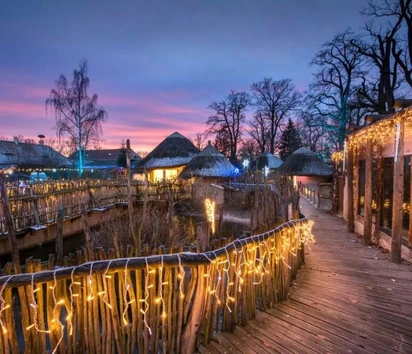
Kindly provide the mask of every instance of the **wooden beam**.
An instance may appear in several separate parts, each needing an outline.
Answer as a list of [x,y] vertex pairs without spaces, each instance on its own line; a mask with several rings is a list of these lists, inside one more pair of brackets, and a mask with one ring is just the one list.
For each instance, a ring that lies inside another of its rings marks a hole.
[[395,99],[394,103],[393,108],[405,108],[412,105],[412,99]]
[[381,115],[376,114],[372,115],[365,115],[365,121],[369,123],[372,123],[388,117],[390,115]]
[[408,245],[411,246],[412,246],[412,162],[412,158],[410,158],[410,186],[409,205],[409,226],[408,241]]
[[363,236],[365,245],[371,245],[372,227],[372,180],[373,158],[373,154],[372,137],[368,136],[366,147],[365,173],[365,186],[364,209],[364,229]]
[[347,174],[346,178],[347,188],[347,201],[348,215],[347,226],[348,232],[354,232],[354,189],[353,176],[354,178],[353,169],[353,164],[354,152],[353,148],[348,148],[347,157]]
[[404,187],[404,119],[395,125],[396,133],[394,158],[393,201],[392,213],[391,252],[391,258],[393,262],[399,263],[401,259],[402,231],[403,209]]

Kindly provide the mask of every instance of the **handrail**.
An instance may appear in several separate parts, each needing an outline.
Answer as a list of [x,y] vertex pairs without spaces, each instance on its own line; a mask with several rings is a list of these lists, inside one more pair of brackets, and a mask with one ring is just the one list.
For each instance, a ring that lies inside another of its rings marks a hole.
[[[25,348],[19,348],[18,333],[14,325],[14,311],[21,312],[24,341],[25,346],[36,352],[44,352],[48,349],[61,352],[87,352],[106,353],[139,351],[157,353],[161,342],[165,352],[192,353],[201,341],[206,344],[211,340],[213,331],[229,331],[239,323],[244,324],[255,315],[256,307],[262,309],[275,306],[278,301],[287,298],[289,286],[304,258],[303,244],[312,241],[311,221],[303,216],[297,220],[292,220],[272,230],[240,240],[236,240],[217,250],[197,254],[188,252],[87,262],[74,267],[56,268],[48,271],[34,272],[38,267],[31,266],[29,274],[11,274],[0,277],[0,328],[4,333],[0,341],[0,353],[3,345],[11,348],[10,353],[21,352]],[[20,301],[12,303],[12,292],[14,288],[18,288]]]

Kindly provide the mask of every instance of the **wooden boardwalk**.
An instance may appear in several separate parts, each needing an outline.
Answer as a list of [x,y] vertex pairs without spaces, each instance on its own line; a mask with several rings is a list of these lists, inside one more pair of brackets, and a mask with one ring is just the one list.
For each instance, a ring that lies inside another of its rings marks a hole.
[[306,265],[300,271],[291,288],[289,300],[280,304],[277,309],[266,312],[258,312],[257,317],[245,327],[238,326],[233,333],[221,333],[205,348],[201,348],[201,353],[242,353],[246,354],[291,353],[412,353],[412,265],[407,263],[399,264],[390,263],[388,254],[375,247],[362,246],[362,240],[347,232],[343,221],[324,212],[316,210],[306,201],[301,199],[302,212],[315,222],[313,229],[316,243],[306,250]]

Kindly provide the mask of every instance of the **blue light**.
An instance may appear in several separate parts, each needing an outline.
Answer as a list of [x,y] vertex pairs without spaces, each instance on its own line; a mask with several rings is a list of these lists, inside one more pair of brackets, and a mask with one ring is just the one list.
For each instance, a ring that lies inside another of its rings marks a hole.
[[238,174],[239,172],[239,168],[235,168],[234,172],[236,173],[234,174]]

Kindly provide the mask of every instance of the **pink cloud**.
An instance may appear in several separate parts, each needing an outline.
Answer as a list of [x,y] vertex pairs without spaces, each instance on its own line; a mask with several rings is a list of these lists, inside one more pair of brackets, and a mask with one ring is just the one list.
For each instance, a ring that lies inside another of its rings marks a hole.
[[45,116],[46,114],[45,108],[44,104],[31,103],[23,101],[0,100],[0,114],[7,116],[22,115],[27,118],[34,117]]

